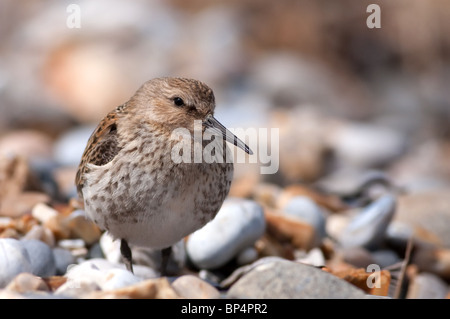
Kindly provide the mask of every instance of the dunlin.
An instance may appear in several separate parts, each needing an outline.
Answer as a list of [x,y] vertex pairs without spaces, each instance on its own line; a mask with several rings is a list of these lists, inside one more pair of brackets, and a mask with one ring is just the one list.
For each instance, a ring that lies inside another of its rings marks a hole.
[[[132,256],[129,244],[162,249],[162,274],[166,268],[172,245],[201,227],[214,218],[229,191],[233,175],[233,163],[225,160],[226,151],[230,152],[224,141],[229,141],[251,155],[249,147],[231,133],[214,118],[215,100],[213,92],[208,86],[197,80],[182,78],[157,78],[147,82],[125,103],[109,113],[99,124],[91,136],[82,157],[76,176],[76,184],[79,196],[83,200],[87,216],[121,243],[120,250],[127,268],[133,272]],[[199,143],[203,147],[208,143],[223,151],[218,153],[224,160],[218,161],[205,160],[189,162],[173,160],[173,150],[179,142],[173,135],[174,130],[182,128],[194,136],[195,123],[201,123],[202,132],[208,129],[221,136],[210,141],[192,139],[192,145]]]

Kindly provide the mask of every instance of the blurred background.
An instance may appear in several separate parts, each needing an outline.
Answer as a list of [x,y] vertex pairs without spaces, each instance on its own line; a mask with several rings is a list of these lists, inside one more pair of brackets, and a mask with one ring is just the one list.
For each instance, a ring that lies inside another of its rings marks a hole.
[[[0,156],[22,155],[44,182],[45,190],[63,200],[75,196],[73,177],[87,140],[94,127],[105,114],[128,99],[146,81],[157,76],[179,76],[197,78],[212,87],[216,94],[217,116],[227,127],[280,128],[280,171],[274,175],[261,175],[256,167],[243,169],[238,165],[232,194],[247,196],[258,182],[265,181],[285,185],[297,182],[320,185],[330,192],[340,187],[339,176],[374,170],[382,173],[404,189],[415,191],[448,185],[450,180],[450,91],[447,86],[450,81],[450,1],[399,0],[381,3],[381,29],[369,29],[366,24],[368,4],[378,1],[286,0],[205,1],[75,1],[80,9],[80,28],[67,28],[67,21],[72,12],[65,11],[73,1],[7,1],[0,2]],[[338,185],[328,182],[336,178]]]
[[[213,273],[216,282],[227,277],[238,265],[245,265],[262,256],[277,256],[321,266],[353,283],[355,268],[363,274],[359,288],[367,288],[367,265],[376,264],[382,266],[389,291],[365,293],[413,298],[450,298],[450,9],[449,0],[339,0],[261,0],[121,1],[117,0],[23,1],[1,0],[0,10],[0,238],[36,238],[55,248],[54,256],[70,256],[43,276],[63,274],[71,263],[104,255],[118,263],[121,256],[100,239],[101,233],[70,200],[77,197],[74,182],[75,172],[88,139],[95,126],[108,112],[127,101],[144,82],[155,77],[174,76],[195,78],[209,85],[216,94],[216,117],[228,128],[260,128],[279,129],[278,154],[271,154],[272,160],[280,162],[277,174],[260,174],[261,158],[260,149],[254,150],[259,163],[236,164],[230,196],[252,199],[264,207],[264,234],[255,234],[253,246],[230,257],[226,265]],[[373,2],[381,7],[381,28],[367,28],[368,7]],[[143,265],[153,265],[142,257],[133,251],[133,256]],[[223,236],[219,243],[240,242]],[[67,27],[76,22],[78,9],[80,28]],[[10,268],[8,258],[3,259],[4,269]],[[243,222],[233,218],[228,226]],[[328,292],[329,284],[327,279],[322,292]],[[408,278],[407,292],[401,278]],[[304,261],[315,254],[315,261]],[[406,247],[414,247],[410,255]]]

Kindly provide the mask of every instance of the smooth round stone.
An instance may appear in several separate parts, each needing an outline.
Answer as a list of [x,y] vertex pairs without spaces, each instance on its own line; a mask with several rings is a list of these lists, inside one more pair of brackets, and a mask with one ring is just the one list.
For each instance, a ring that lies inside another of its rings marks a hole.
[[284,260],[264,264],[257,267],[242,277],[235,283],[231,287],[228,291],[227,298],[278,299],[295,299],[312,298],[316,299],[345,298],[364,298],[365,294],[363,291],[347,282],[329,273],[314,267],[294,262]]
[[67,272],[68,268],[70,265],[75,263],[75,258],[69,250],[62,248],[57,247],[53,249],[53,253],[55,261],[56,269],[56,275],[63,275]]
[[376,249],[385,238],[386,230],[395,212],[396,200],[394,196],[390,195],[384,195],[369,205],[360,213],[356,216],[342,232],[339,238],[340,244],[344,247],[356,247],[360,246],[369,249]]
[[186,246],[187,253],[191,260],[197,267],[205,269],[214,269],[224,265],[244,249],[253,245],[263,234],[265,230],[265,220],[262,207],[254,201],[237,199],[232,199],[226,201],[214,219],[209,223],[199,230],[190,235],[187,241]]
[[303,196],[297,196],[288,201],[283,211],[287,214],[294,216],[299,219],[309,224],[314,227],[316,231],[315,246],[319,245],[322,239],[326,235],[325,226],[325,216],[321,208],[313,201],[307,197]]
[[31,273],[37,276],[43,277],[47,277],[52,276],[56,274],[56,265],[52,249],[46,244],[39,240],[31,239],[20,240],[27,251],[30,258],[32,269]]
[[25,272],[32,273],[32,267],[30,257],[27,250],[21,242],[15,239],[9,238],[0,238],[0,288],[4,288],[14,277],[20,273]]

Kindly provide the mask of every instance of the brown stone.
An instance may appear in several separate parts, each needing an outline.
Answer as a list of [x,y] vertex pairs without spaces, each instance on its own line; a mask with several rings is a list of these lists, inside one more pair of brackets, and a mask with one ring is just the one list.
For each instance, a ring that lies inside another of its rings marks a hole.
[[[331,271],[331,273],[342,279],[343,279],[368,293],[369,294],[381,296],[386,296],[388,295],[391,278],[390,272],[386,270],[382,270],[378,272],[366,272],[366,270],[362,268],[351,268],[347,269],[338,271]],[[373,285],[373,287],[369,286]]]
[[291,242],[295,247],[302,249],[308,250],[312,248],[313,246],[315,235],[315,231],[314,227],[295,218],[282,214],[276,213],[266,210],[265,215],[267,225],[266,227],[268,234],[269,234],[282,242],[285,241]]
[[192,299],[216,299],[220,297],[219,291],[214,287],[205,281],[195,276],[191,275],[185,275],[178,278],[172,283],[172,287],[179,296],[183,298]]

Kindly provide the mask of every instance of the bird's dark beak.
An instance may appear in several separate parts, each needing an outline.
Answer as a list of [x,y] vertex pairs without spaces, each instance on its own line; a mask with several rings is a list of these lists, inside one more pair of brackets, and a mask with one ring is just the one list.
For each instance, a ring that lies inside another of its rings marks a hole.
[[208,129],[210,129],[212,133],[222,136],[223,139],[231,143],[245,151],[247,153],[251,155],[253,155],[253,153],[251,149],[242,141],[225,127],[216,119],[211,115],[208,115],[204,121],[203,120],[203,125]]

